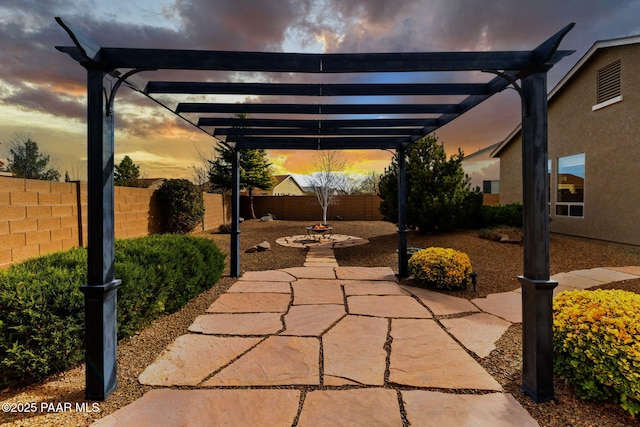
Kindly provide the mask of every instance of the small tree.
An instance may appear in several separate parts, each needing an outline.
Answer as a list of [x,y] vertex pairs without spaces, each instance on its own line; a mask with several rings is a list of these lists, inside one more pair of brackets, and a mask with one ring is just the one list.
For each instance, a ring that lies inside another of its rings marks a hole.
[[38,143],[29,136],[20,134],[16,134],[13,139],[9,141],[11,158],[9,160],[9,169],[16,177],[30,179],[34,179],[50,181],[58,181],[60,177],[60,173],[55,169],[47,169],[50,157],[39,152]]
[[[473,203],[477,205],[479,199],[471,194],[469,177],[462,171],[463,154],[460,150],[448,160],[444,148],[435,136],[428,135],[420,139],[407,150],[406,166],[407,186],[407,225],[417,227],[422,231],[445,230],[466,225],[462,223],[465,217],[462,210],[475,209],[480,213],[480,206],[468,206]],[[398,188],[397,184],[398,168],[397,159],[394,158],[390,166],[381,177],[379,184],[379,194],[382,199],[380,210],[385,220],[393,222],[398,221]]]
[[[249,193],[252,217],[256,219],[253,203],[253,189],[256,188],[266,190],[273,188],[274,181],[271,169],[271,163],[267,160],[266,151],[262,149],[247,149],[240,151],[239,167],[240,169],[240,189],[247,189]],[[221,145],[215,148],[217,155],[216,160],[210,161],[209,180],[211,184],[212,191],[223,193],[231,190],[232,182],[232,162],[234,154],[234,149]]]
[[114,183],[119,186],[134,187],[138,187],[138,180],[140,176],[139,166],[133,163],[132,159],[127,155],[126,155],[120,163],[120,164],[115,166],[114,175]]
[[312,162],[314,170],[311,180],[315,193],[323,211],[322,220],[323,225],[327,223],[327,214],[328,206],[335,203],[335,197],[337,190],[344,186],[343,182],[346,178],[344,171],[347,165],[342,152],[330,150],[316,152],[312,158]]
[[164,228],[166,232],[173,233],[185,234],[194,230],[197,224],[203,221],[205,209],[202,193],[194,184],[185,179],[172,179],[167,181],[157,190],[157,194],[163,215]]

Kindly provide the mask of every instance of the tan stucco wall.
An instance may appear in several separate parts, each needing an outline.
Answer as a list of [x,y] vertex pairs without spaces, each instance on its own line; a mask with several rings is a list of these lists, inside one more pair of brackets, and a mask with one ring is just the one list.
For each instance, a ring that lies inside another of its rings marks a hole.
[[303,192],[297,184],[289,178],[287,178],[279,184],[274,187],[272,191],[272,195],[304,195],[304,190]]
[[[583,237],[640,245],[640,121],[638,115],[640,108],[640,76],[637,72],[640,67],[640,44],[604,49],[596,52],[582,68],[552,99],[549,106],[549,158],[553,161],[551,181],[551,231]],[[555,216],[557,158],[585,152],[585,199],[584,218]],[[521,144],[519,137],[501,153],[501,203],[522,201]],[[620,58],[622,58],[621,69],[621,87],[622,101],[593,112],[591,107],[596,104],[597,70]]]

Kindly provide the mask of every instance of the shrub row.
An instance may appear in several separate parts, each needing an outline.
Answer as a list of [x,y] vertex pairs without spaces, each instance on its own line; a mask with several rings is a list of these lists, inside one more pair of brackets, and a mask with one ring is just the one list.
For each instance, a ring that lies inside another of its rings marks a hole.
[[[52,373],[67,369],[82,361],[84,353],[84,297],[79,289],[87,280],[87,253],[83,247],[31,259],[0,272],[0,387],[39,380]],[[166,235],[156,235],[137,239],[117,240],[115,244],[115,275],[123,282],[118,291],[118,338],[128,337],[141,329],[161,314],[176,311],[192,298],[218,281],[224,268],[224,256],[212,241],[188,236]]]
[[583,398],[617,403],[632,415],[640,414],[640,295],[622,290],[568,291],[560,294],[554,300],[554,333],[553,340],[555,372],[572,383],[576,388],[576,392]]

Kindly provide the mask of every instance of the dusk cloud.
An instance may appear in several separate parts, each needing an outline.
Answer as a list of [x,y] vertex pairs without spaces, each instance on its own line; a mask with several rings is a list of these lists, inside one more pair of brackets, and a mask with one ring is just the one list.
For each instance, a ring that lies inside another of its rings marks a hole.
[[[58,15],[79,27],[103,46],[224,50],[268,51],[388,52],[531,49],[570,22],[577,24],[563,42],[561,49],[575,49],[577,53],[559,64],[550,73],[550,89],[596,40],[640,34],[640,2],[633,0],[565,0],[515,1],[423,0],[380,1],[376,0],[215,0],[115,0],[108,3],[95,0],[10,0],[0,7],[0,113],[12,124],[24,119],[18,113],[29,112],[32,119],[17,127],[0,127],[0,141],[8,140],[15,131],[27,132],[35,121],[40,127],[49,123],[60,129],[68,125],[73,133],[86,118],[86,71],[66,55],[55,50],[54,45],[72,45],[67,34],[53,20]],[[116,100],[118,133],[128,138],[126,144],[145,144],[145,150],[166,158],[175,157],[165,142],[193,139],[209,145],[214,141],[139,94],[121,89]],[[504,138],[519,122],[519,101],[514,91],[507,91],[438,131],[451,153],[461,146],[467,154]],[[201,79],[241,79],[242,75],[226,73],[182,73],[174,72],[141,73],[140,80],[170,78]],[[284,165],[299,165],[309,153],[290,153],[289,158],[279,151]],[[320,77],[265,75],[263,79],[286,79],[291,82]],[[460,77],[456,75],[428,76],[439,81]],[[353,81],[354,76],[330,76],[337,81]],[[367,159],[351,157],[353,164],[365,164]],[[372,152],[373,165],[380,157]],[[414,81],[426,78],[416,74]]]

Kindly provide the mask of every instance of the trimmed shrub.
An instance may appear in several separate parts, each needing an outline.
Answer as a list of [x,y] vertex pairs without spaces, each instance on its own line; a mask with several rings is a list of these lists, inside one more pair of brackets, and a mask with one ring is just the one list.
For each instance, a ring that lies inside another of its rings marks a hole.
[[465,288],[470,279],[471,269],[471,263],[467,254],[449,248],[431,247],[416,252],[409,260],[408,269],[415,279],[440,289],[452,290]]
[[205,210],[202,192],[192,183],[185,179],[172,179],[165,182],[157,191],[158,198],[162,213],[164,230],[169,233],[185,234],[194,230],[197,225],[203,221]]
[[580,397],[587,399],[617,403],[632,415],[640,414],[640,295],[620,290],[583,291],[563,292],[556,297],[553,304],[554,318],[554,333],[553,340],[555,372],[572,383]]
[[489,206],[482,206],[482,217],[483,227],[501,226],[522,227],[523,225],[523,206],[519,203],[512,203],[512,204]]
[[[39,380],[52,373],[65,370],[81,362],[84,354],[84,297],[78,288],[87,282],[87,253],[83,247],[31,259],[0,272],[0,387]],[[115,265],[116,277],[123,281],[118,291],[118,338],[128,337],[145,327],[161,314],[176,311],[201,292],[213,286],[220,279],[224,266],[224,256],[211,240],[175,235],[156,235],[131,240],[116,240]]]

